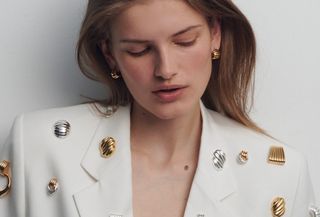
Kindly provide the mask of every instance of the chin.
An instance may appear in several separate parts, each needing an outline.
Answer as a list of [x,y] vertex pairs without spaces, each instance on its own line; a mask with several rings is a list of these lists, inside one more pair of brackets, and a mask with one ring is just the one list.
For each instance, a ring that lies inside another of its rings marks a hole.
[[157,118],[163,120],[172,120],[181,117],[185,115],[190,115],[194,109],[194,103],[190,103],[174,102],[176,103],[162,104],[158,106],[153,106],[153,107],[149,109],[149,113],[150,113]]

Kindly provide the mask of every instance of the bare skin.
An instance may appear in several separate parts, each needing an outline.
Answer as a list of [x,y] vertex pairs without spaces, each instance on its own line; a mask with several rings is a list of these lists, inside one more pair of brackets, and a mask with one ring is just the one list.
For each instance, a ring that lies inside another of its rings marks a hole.
[[165,216],[176,217],[183,217],[190,190],[197,165],[201,130],[201,124],[200,111],[187,118],[182,118],[181,121],[166,121],[160,122],[155,120],[142,110],[133,108],[132,123],[131,129],[133,180],[133,204],[135,217],[161,217]]
[[205,90],[210,77],[212,64],[211,53],[215,49],[219,49],[221,36],[220,27],[217,23],[210,28],[206,19],[183,0],[150,0],[146,1],[139,1],[116,17],[113,21],[111,30],[112,48],[110,52],[106,43],[102,43],[102,50],[111,68],[117,69],[134,99],[131,114],[131,128],[133,211],[134,217],[183,217],[197,166],[200,145],[201,125],[200,100]]

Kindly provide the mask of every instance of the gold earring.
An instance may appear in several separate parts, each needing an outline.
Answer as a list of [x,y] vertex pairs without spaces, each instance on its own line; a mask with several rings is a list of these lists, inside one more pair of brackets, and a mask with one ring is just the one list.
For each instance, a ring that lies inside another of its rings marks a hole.
[[220,59],[221,53],[218,49],[214,49],[211,54],[212,60],[216,60]]
[[120,76],[117,70],[116,69],[115,67],[111,72],[110,74],[112,78],[116,80],[116,79],[120,78]]

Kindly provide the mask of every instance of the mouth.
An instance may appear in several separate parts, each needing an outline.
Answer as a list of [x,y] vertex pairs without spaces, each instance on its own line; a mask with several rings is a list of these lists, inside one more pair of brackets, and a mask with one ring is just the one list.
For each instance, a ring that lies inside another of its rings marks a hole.
[[176,91],[182,89],[186,88],[186,86],[178,85],[173,85],[171,86],[164,86],[160,87],[153,91],[151,92],[156,93],[161,92],[168,93]]
[[164,86],[160,87],[154,91],[151,92],[156,95],[161,102],[172,102],[177,100],[180,98],[184,91],[187,87],[187,86],[176,85],[174,86]]

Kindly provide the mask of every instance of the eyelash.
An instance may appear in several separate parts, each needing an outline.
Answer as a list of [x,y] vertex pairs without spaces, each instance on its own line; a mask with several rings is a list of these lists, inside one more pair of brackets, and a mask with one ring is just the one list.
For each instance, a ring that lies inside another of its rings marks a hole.
[[181,46],[188,47],[189,47],[195,44],[196,40],[195,38],[194,40],[185,42],[176,42],[176,44]]
[[127,51],[128,54],[134,57],[138,57],[142,56],[150,50],[151,50],[151,47],[148,47],[143,50],[139,52],[135,52]]
[[[128,54],[134,57],[140,57],[147,53],[153,48],[150,47],[148,47],[143,50],[139,52],[135,52],[127,51]],[[194,40],[185,42],[177,42],[174,44],[184,47],[189,47],[195,44],[196,40],[195,38]]]

